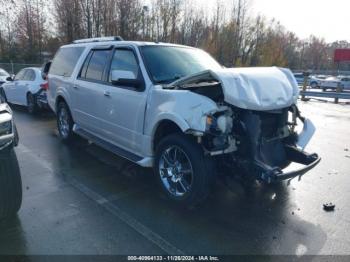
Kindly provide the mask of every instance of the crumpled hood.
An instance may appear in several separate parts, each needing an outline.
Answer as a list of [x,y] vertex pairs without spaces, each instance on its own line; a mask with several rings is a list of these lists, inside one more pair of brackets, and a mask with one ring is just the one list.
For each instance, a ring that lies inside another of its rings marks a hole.
[[273,67],[257,67],[253,68],[231,68],[212,71],[213,70],[204,71],[197,74],[180,79],[170,85],[180,85],[190,83],[199,82],[203,80],[215,79],[221,83],[223,90],[225,102],[240,108],[261,111],[279,109],[291,106],[293,104],[297,101],[299,94],[299,89],[296,81],[292,73],[289,69]]

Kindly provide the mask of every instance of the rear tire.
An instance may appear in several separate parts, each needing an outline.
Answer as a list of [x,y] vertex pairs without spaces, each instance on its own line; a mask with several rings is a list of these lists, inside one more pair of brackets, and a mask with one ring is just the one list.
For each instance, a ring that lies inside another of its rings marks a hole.
[[73,127],[74,123],[68,106],[64,101],[60,101],[57,107],[57,125],[59,136],[62,141],[67,143],[71,142],[74,136],[73,129]]
[[30,114],[35,114],[38,110],[38,108],[36,98],[32,93],[28,93],[27,96],[27,109]]
[[176,133],[165,137],[161,140],[156,149],[155,163],[154,170],[161,189],[168,198],[176,203],[189,207],[195,206],[206,199],[214,182],[215,174],[214,176],[213,160],[210,158],[205,156],[200,145],[182,133]]
[[22,200],[22,184],[18,162],[16,155],[13,148],[9,148],[11,149],[6,149],[0,152],[0,220],[7,218],[10,218],[16,215],[21,206]]

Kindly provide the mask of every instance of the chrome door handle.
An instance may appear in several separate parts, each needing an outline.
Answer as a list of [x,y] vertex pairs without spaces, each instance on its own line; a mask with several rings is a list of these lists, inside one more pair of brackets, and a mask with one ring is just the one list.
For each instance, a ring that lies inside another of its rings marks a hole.
[[104,96],[109,97],[110,97],[110,92],[109,91],[105,91],[104,94]]

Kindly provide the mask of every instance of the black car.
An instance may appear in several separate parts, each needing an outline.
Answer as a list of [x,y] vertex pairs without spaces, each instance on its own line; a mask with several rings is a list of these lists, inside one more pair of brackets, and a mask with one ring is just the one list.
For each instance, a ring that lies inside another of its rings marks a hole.
[[12,117],[12,110],[8,106],[0,95],[0,220],[14,216],[20,208],[22,201],[22,184],[18,162],[14,148],[18,143],[18,137],[17,130]]

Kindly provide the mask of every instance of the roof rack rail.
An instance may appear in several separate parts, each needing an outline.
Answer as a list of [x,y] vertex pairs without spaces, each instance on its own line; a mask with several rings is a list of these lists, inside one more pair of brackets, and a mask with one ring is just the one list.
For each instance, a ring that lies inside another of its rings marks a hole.
[[73,42],[74,44],[85,43],[99,42],[116,41],[124,41],[124,39],[122,37],[118,36],[112,36],[108,37],[102,37],[94,38],[90,38],[75,40]]

